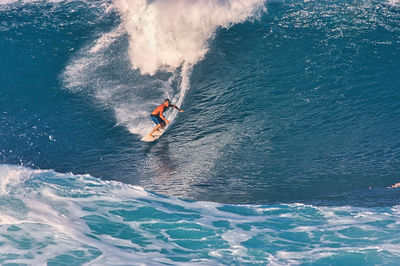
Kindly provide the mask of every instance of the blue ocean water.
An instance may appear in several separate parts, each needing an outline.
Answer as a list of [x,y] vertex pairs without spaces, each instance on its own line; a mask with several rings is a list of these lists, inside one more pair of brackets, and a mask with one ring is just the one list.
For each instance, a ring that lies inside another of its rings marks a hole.
[[[399,212],[400,190],[388,187],[400,181],[400,1],[292,1],[228,0],[191,1],[177,0],[134,1],[120,0],[79,1],[69,0],[27,1],[2,0],[0,6],[0,263],[27,265],[140,265],[180,264],[275,265],[395,265],[400,263]],[[155,143],[144,143],[139,141],[153,126],[148,114],[166,98],[171,98],[185,113],[170,112],[166,115],[172,122],[163,136]]]

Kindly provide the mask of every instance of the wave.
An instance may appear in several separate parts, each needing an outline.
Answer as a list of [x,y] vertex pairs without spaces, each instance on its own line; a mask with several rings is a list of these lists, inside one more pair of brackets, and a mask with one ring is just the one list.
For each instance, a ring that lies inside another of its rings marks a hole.
[[33,170],[20,166],[0,165],[0,177],[2,190],[0,197],[0,262],[5,263],[22,263],[33,264],[58,263],[77,264],[88,263],[97,265],[111,264],[115,265],[138,264],[192,263],[202,265],[256,263],[268,263],[279,265],[306,263],[321,263],[336,264],[350,259],[355,262],[388,263],[400,263],[400,249],[397,242],[397,233],[400,228],[400,206],[380,208],[324,207],[300,204],[254,205],[229,205],[207,202],[186,201],[150,193],[138,187],[115,182],[108,182],[86,175],[61,174],[50,170]]
[[[111,32],[100,33],[98,38],[76,53],[66,68],[62,76],[66,88],[74,92],[78,92],[92,96],[103,105],[114,111],[118,125],[125,125],[133,134],[145,135],[153,125],[148,118],[149,112],[165,98],[170,98],[180,107],[183,103],[183,99],[190,86],[190,76],[192,67],[204,57],[208,50],[208,43],[219,28],[228,28],[237,23],[256,18],[259,13],[264,10],[264,1],[257,0],[247,1],[186,1],[180,0],[158,1],[130,1],[116,0],[108,12],[112,9],[118,12],[122,20]],[[177,113],[172,112],[168,118],[173,121]]]

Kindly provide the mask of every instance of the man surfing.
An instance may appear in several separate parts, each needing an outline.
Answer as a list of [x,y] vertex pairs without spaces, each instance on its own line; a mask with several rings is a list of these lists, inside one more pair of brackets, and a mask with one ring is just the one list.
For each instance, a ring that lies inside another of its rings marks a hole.
[[156,126],[151,132],[149,135],[149,137],[153,137],[152,134],[156,131],[161,128],[161,129],[165,127],[166,125],[170,123],[170,121],[166,119],[163,115],[164,111],[165,111],[170,107],[172,107],[176,109],[180,112],[185,112],[179,108],[175,105],[170,103],[170,101],[169,99],[165,99],[164,103],[160,105],[156,108],[154,110],[151,114],[150,116],[156,125]]

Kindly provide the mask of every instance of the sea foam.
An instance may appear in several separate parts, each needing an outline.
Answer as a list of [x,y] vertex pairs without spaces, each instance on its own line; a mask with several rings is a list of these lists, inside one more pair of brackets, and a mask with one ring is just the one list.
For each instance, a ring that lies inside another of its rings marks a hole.
[[219,27],[226,28],[254,17],[264,9],[264,1],[257,0],[243,1],[234,0],[226,1],[218,1],[214,0],[200,1],[171,0],[163,1],[151,1],[141,0],[137,1],[115,0],[115,6],[121,13],[124,26],[129,35],[129,53],[133,67],[139,69],[142,74],[148,73],[153,74],[160,69],[175,69],[185,62],[192,65],[198,62],[208,51],[207,41],[213,36]]

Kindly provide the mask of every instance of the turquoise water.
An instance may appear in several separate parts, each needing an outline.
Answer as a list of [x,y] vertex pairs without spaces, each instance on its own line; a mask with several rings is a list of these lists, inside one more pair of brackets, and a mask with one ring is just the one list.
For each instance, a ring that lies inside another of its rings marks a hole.
[[105,181],[86,175],[59,174],[52,171],[32,170],[21,167],[2,165],[0,171],[2,178],[0,189],[0,232],[1,263],[64,265],[76,265],[86,263],[97,265],[138,265],[142,263],[147,265],[180,264],[192,263],[202,265],[264,265],[268,263],[276,265],[299,264],[310,265],[374,265],[379,264],[394,265],[400,261],[398,237],[400,212],[399,206],[390,207],[358,208],[349,206],[335,207],[320,207],[300,203],[265,205],[229,205],[209,202],[180,200],[150,193],[140,188],[114,181]]
[[[178,0],[154,1],[8,1],[0,1],[0,165],[0,263],[68,265],[85,264],[98,265],[155,264],[246,265],[261,264],[370,265],[399,263],[399,190],[387,187],[400,181],[400,3],[396,1],[183,1]],[[153,127],[148,115],[165,98],[171,98],[185,113],[168,112],[167,116],[173,123],[156,143],[142,143],[139,139]]]

